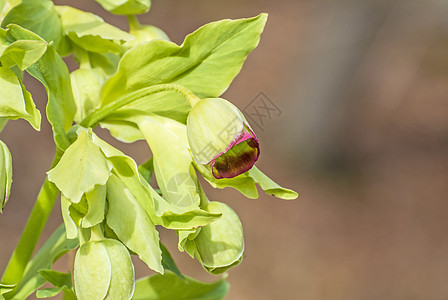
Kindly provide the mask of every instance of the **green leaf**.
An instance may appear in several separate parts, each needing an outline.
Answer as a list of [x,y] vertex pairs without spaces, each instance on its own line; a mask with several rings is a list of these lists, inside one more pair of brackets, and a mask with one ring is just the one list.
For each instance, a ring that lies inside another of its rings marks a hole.
[[62,290],[63,292],[64,287],[55,287],[53,288],[41,289],[36,291],[36,297],[39,298],[49,298],[54,297],[60,293]]
[[22,71],[24,70],[36,62],[45,52],[47,48],[46,42],[38,40],[19,40],[12,43],[7,47],[6,47],[1,55],[0,59],[2,66],[6,67],[10,67],[16,64]]
[[138,170],[142,178],[143,177],[148,183],[149,184],[151,182],[152,176],[154,172],[153,159],[153,157],[152,157],[149,159],[144,163],[138,167]]
[[179,279],[176,275],[167,271],[165,275],[156,274],[156,275],[137,280],[133,300],[174,300],[219,300],[225,297],[229,288],[229,284],[223,279],[217,281],[212,283],[204,283],[188,277],[184,280]]
[[281,187],[259,170],[257,167],[253,167],[249,172],[249,174],[255,181],[266,193],[271,195],[282,199],[289,200],[295,199],[299,196],[295,191]]
[[125,15],[141,14],[147,12],[151,5],[151,0],[94,0],[101,4],[103,8],[114,14]]
[[75,203],[79,202],[84,193],[92,191],[96,185],[104,185],[109,177],[111,168],[105,157],[98,146],[91,141],[88,131],[84,129],[78,131],[78,139],[66,150],[58,164],[51,170],[47,172],[49,180],[55,184],[64,195],[66,197]]
[[66,273],[56,271],[48,269],[41,269],[43,270],[39,270],[39,274],[56,287],[61,287],[66,286],[69,288],[73,287],[72,286],[72,281],[71,274],[70,272]]
[[81,68],[71,72],[70,77],[72,86],[72,90],[77,109],[74,119],[78,124],[80,122],[99,105],[100,101],[99,94],[100,96],[100,89],[106,78],[106,76],[101,69],[93,69]]
[[219,202],[210,202],[205,209],[210,212],[217,213],[222,213],[221,218],[214,222],[206,226],[202,227],[199,233],[194,239],[196,250],[196,257],[201,263],[207,271],[213,274],[220,274],[224,272],[228,269],[240,263],[242,259],[244,248],[243,228],[237,214],[226,204]]
[[222,189],[226,187],[231,187],[236,189],[240,192],[246,197],[253,199],[258,198],[258,194],[255,182],[248,174],[247,172],[233,178],[229,178],[217,179],[213,177],[208,166],[204,165],[198,164],[194,162],[195,167],[208,182],[209,182],[212,187]]
[[172,272],[179,278],[183,280],[185,280],[186,279],[184,275],[182,275],[176,264],[173,259],[167,248],[161,243],[160,242],[160,247],[162,251],[162,264],[165,270],[168,270]]
[[116,69],[117,69],[120,58],[119,54],[113,53],[103,53],[87,52],[90,62],[90,64],[92,68],[99,68],[103,70],[109,76],[115,73]]
[[[40,81],[44,86],[48,95],[48,101],[46,110],[48,121],[52,124],[54,136],[56,144],[60,149],[64,150],[71,144],[64,133],[71,127],[76,108],[74,102],[70,82],[70,76],[66,65],[60,56],[57,54],[54,46],[49,44],[45,53],[38,61],[27,69],[28,73]],[[23,39],[32,40],[42,40],[40,37],[31,32],[16,25],[12,24],[8,26],[8,39],[11,41]]]
[[[125,121],[119,117],[113,120],[109,119],[106,121],[99,123],[102,128],[108,129],[111,135],[120,141],[127,143],[131,143],[140,140],[144,139],[143,135],[136,124],[131,122]],[[133,116],[133,113],[131,113],[125,117]]]
[[17,284],[10,284],[12,285],[6,284],[1,284],[0,282],[0,299],[4,299],[4,298],[3,294],[7,293],[13,290],[16,285]]
[[5,17],[2,22],[1,27],[5,28],[9,24],[16,24],[33,32],[40,36],[48,42],[54,41],[57,46],[60,44],[62,37],[62,32],[61,21],[55,9],[53,2],[49,0],[42,0],[38,1],[32,0],[23,0],[20,4],[12,8]]
[[135,38],[133,36],[103,21],[103,19],[93,14],[79,10],[69,6],[57,6],[56,9],[59,14],[62,21],[62,27],[64,32],[70,39],[75,44],[85,50],[98,53],[115,52],[117,53],[121,51],[121,44],[115,41],[129,41]]
[[256,186],[258,183],[262,189],[268,194],[279,198],[289,200],[295,199],[299,196],[295,191],[281,187],[263,173],[255,166],[249,171],[233,178],[215,179],[211,174],[207,166],[202,165],[195,163],[195,167],[201,174],[213,187],[222,189],[226,187],[231,187],[236,189],[248,198],[255,199],[259,197]]
[[105,209],[106,203],[106,185],[96,185],[93,191],[86,193],[86,197],[88,204],[88,211],[82,221],[82,227],[86,228],[91,227],[100,223],[104,220]]
[[45,279],[37,272],[42,269],[49,269],[57,259],[70,250],[75,249],[78,245],[78,239],[68,240],[66,239],[65,228],[62,224],[51,236],[28,264],[22,280],[17,289],[13,299],[26,299],[28,296],[45,283]]
[[13,71],[7,67],[0,67],[0,89],[2,93],[0,97],[0,116],[12,119],[22,118],[29,122],[36,130],[40,130],[41,115],[35,106],[30,94],[24,87]]
[[[184,86],[201,98],[217,97],[227,89],[233,79],[239,72],[247,56],[257,45],[267,17],[265,13],[254,18],[235,20],[224,20],[207,24],[188,36],[181,46],[167,41],[157,40],[138,45],[126,52],[120,62],[117,72],[104,85],[101,94],[102,106],[137,90],[154,85],[168,83],[175,83]],[[171,106],[180,106],[179,102],[183,104],[182,117],[184,121],[189,110],[186,100],[172,92],[166,92],[143,98],[123,107],[123,109],[133,109],[146,114],[150,113],[157,114],[152,105],[152,101],[166,103],[165,111],[171,110]]]
[[220,214],[214,214],[198,209],[187,211],[181,207],[171,205],[168,201],[161,197],[148,183],[145,179],[141,177],[137,169],[137,165],[133,159],[125,155],[120,151],[103,141],[94,134],[92,136],[94,144],[99,146],[108,159],[113,165],[113,171],[132,193],[140,205],[155,225],[161,225],[167,228],[174,229],[189,229],[206,225],[220,217]]
[[145,262],[150,268],[160,273],[163,273],[163,268],[161,262],[161,251],[159,245],[159,237],[154,225],[149,217],[137,201],[134,196],[130,191],[120,180],[117,176],[111,175],[107,184],[107,197],[109,204],[109,209],[107,215],[107,224],[116,234],[119,238],[129,249],[138,254],[141,260]]

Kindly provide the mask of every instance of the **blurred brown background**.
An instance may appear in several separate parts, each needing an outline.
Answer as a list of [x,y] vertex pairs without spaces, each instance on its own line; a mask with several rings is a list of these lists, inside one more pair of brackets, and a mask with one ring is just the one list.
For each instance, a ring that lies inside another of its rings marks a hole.
[[[162,27],[175,43],[180,43],[186,35],[205,23],[224,18],[250,17],[262,12],[269,12],[269,19],[259,46],[249,57],[242,71],[224,96],[243,110],[261,91],[281,110],[281,114],[263,118],[264,125],[255,129],[261,143],[262,153],[258,166],[279,183],[298,191],[302,197],[294,201],[279,200],[261,193],[258,200],[246,199],[233,190],[208,190],[211,199],[227,202],[238,212],[245,228],[246,255],[242,265],[230,271],[231,289],[227,299],[294,300],[448,299],[448,2],[442,0],[364,1],[348,0],[282,1],[254,0],[192,0],[188,1],[154,0],[150,13],[140,17],[140,21]],[[14,176],[12,196],[0,218],[0,271],[4,268],[22,229],[54,153],[49,126],[45,123],[39,134],[23,121],[10,121],[1,135],[13,154]],[[196,262],[176,250],[176,235],[172,232],[162,231],[162,240],[167,244],[184,273],[203,280],[214,280]],[[95,12],[122,29],[127,27],[125,17],[107,15],[96,2],[86,0],[70,1],[55,1]],[[139,162],[146,161],[149,151],[145,143],[126,145],[114,142]],[[27,84],[43,113],[46,97],[42,87],[30,79]],[[44,233],[49,234],[61,222],[60,211],[56,208]],[[142,276],[149,271],[138,262],[137,275]],[[61,261],[57,267],[64,271],[71,262]]]

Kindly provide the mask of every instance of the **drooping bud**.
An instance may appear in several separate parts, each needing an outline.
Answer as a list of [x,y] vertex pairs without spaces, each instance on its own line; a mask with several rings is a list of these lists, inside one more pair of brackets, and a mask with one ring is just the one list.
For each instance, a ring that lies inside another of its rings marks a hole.
[[219,98],[208,98],[201,100],[192,107],[187,120],[187,129],[188,139],[192,154],[196,162],[200,164],[209,165],[213,176],[218,179],[225,178],[232,178],[250,170],[258,159],[260,153],[258,140],[243,115],[235,106],[225,99]]

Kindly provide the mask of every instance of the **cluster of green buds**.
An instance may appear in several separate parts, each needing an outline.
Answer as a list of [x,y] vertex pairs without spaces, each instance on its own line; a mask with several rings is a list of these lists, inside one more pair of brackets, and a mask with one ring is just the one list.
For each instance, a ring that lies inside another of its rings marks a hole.
[[[42,14],[58,24],[60,31],[47,33],[40,27],[32,28],[48,34],[49,43],[37,34],[14,23],[21,21],[22,9],[42,9],[25,1],[7,12],[4,21],[8,28],[0,31],[0,84],[11,98],[0,102],[0,117],[25,119],[36,129],[40,129],[40,114],[22,83],[22,72],[26,71],[44,84],[49,94],[47,115],[53,129],[57,152],[53,167],[47,173],[50,187],[61,194],[61,209],[65,230],[61,233],[74,249],[78,246],[74,264],[74,292],[69,279],[64,288],[67,293],[76,292],[77,299],[131,299],[142,288],[135,281],[131,255],[137,255],[149,268],[171,280],[172,273],[187,281],[175,266],[167,250],[160,241],[156,225],[176,231],[178,238],[178,249],[196,259],[211,274],[221,274],[242,262],[244,250],[243,226],[237,214],[227,203],[208,199],[201,184],[200,176],[214,188],[234,188],[249,198],[258,198],[257,185],[266,193],[284,199],[296,199],[297,193],[278,185],[255,166],[260,154],[259,142],[247,119],[233,103],[219,97],[239,72],[249,52],[256,47],[267,17],[265,13],[249,19],[219,21],[205,25],[187,37],[181,46],[172,43],[162,31],[154,26],[140,25],[133,14],[147,11],[151,3],[147,0],[96,0],[105,8],[113,13],[129,15],[130,33],[124,32],[104,22],[101,18],[67,6],[54,6],[50,0]],[[93,130],[98,124],[118,139],[127,142],[145,139],[153,155],[139,166],[133,159],[100,138]],[[0,212],[8,197],[11,183],[11,157],[5,145],[0,142]],[[81,67],[70,73],[60,57],[72,53]],[[19,284],[15,292],[28,295]]]

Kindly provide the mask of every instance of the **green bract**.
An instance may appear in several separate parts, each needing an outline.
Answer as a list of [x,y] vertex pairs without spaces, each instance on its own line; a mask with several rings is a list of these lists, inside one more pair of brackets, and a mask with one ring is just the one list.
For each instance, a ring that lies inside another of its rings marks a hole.
[[[186,37],[181,45],[174,44],[161,29],[151,25],[140,25],[135,15],[148,11],[152,2],[148,0],[95,0],[111,13],[127,15],[129,22],[129,33],[110,25],[96,15],[67,6],[55,6],[51,0],[0,0],[0,132],[8,119],[24,119],[39,131],[41,123],[41,116],[23,82],[25,72],[42,83],[48,95],[46,116],[52,127],[56,149],[56,155],[20,241],[0,281],[0,299],[25,299],[38,289],[36,297],[47,298],[63,293],[63,299],[129,299],[162,300],[223,299],[229,290],[224,276],[212,283],[203,283],[183,275],[165,246],[161,243],[157,225],[177,232],[179,238],[178,249],[197,259],[207,272],[218,275],[242,262],[244,248],[243,228],[238,216],[226,203],[209,201],[201,185],[201,176],[215,188],[233,187],[249,198],[258,198],[257,184],[267,193],[283,199],[295,199],[298,193],[281,187],[254,166],[260,152],[257,138],[242,113],[229,101],[219,98],[239,72],[249,53],[257,46],[267,18],[266,13],[247,19],[217,21],[205,25]],[[131,158],[99,137],[93,130],[98,124],[110,130],[111,135],[127,143],[145,138],[152,156],[141,167]],[[0,213],[8,199],[12,180],[11,154],[5,144],[0,141]],[[35,246],[59,194],[63,223],[32,259]],[[61,272],[50,269],[60,256],[78,247],[72,272]],[[131,253],[137,256],[157,274],[135,282]],[[71,55],[80,67],[69,70],[62,57]],[[40,289],[47,282],[54,286]]]

